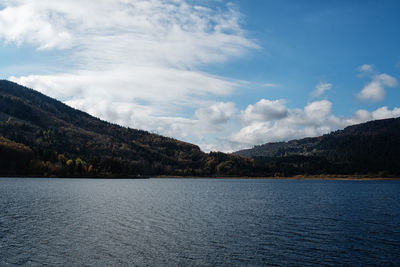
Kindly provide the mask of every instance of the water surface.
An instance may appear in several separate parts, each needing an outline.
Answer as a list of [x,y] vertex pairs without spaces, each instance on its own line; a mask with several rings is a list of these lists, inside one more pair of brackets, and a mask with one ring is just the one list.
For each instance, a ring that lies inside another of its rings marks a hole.
[[377,266],[394,266],[400,264],[400,181],[322,181],[286,180],[149,179],[139,180],[81,179],[1,178],[0,183],[0,266],[70,265],[109,266],[266,266]]

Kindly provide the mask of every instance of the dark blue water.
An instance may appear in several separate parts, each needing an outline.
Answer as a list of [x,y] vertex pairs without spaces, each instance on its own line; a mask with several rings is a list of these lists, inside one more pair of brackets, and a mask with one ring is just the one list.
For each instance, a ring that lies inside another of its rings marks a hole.
[[2,178],[0,182],[0,266],[14,265],[133,266],[321,266],[325,265],[338,266],[400,266],[400,181],[323,181],[267,180],[161,179],[137,180],[40,179],[14,179]]

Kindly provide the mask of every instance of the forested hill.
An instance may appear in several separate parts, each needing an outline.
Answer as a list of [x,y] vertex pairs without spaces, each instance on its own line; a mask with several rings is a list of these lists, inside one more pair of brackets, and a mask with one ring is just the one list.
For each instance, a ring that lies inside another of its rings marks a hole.
[[0,80],[0,175],[5,176],[25,175],[36,176],[88,176],[99,177],[122,176],[161,175],[193,175],[197,176],[216,175],[242,175],[251,173],[252,161],[235,156],[222,153],[204,153],[195,145],[143,131],[123,127],[103,121],[86,113],[72,108],[58,101],[33,90],[5,80]]
[[234,153],[243,157],[252,158],[256,160],[258,165],[262,165],[266,168],[279,165],[281,167],[276,169],[287,173],[312,174],[372,174],[387,175],[400,174],[400,118],[393,118],[367,122],[362,124],[354,125],[347,127],[343,130],[339,130],[319,137],[311,138],[307,138],[285,142],[268,143],[263,145],[257,146],[251,149],[242,150]]
[[128,128],[106,122],[75,109],[33,90],[5,80],[0,80],[0,176],[45,176],[68,177],[140,177],[153,175],[206,176],[284,176],[334,174],[381,176],[400,176],[400,118],[375,121],[353,126],[319,137],[276,143],[270,143],[231,154],[218,152],[204,153],[195,145],[143,131]]

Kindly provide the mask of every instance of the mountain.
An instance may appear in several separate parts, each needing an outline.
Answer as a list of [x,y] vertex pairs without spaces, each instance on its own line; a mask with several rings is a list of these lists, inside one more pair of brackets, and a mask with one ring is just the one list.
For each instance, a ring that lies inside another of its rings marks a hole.
[[270,143],[229,154],[218,152],[204,153],[195,145],[144,131],[124,127],[101,120],[33,90],[5,80],[0,80],[0,176],[89,177],[139,177],[155,175],[182,176],[260,176],[331,175],[394,176],[400,175],[400,118],[374,121],[352,126],[318,137],[275,143]]
[[359,174],[396,175],[400,175],[400,118],[394,118],[372,121],[347,127],[345,129],[336,131],[319,137],[311,138],[307,138],[285,142],[268,143],[263,145],[257,146],[251,149],[242,150],[234,153],[243,157],[255,159],[257,166],[266,169],[273,169],[286,175],[295,173],[302,174]]
[[44,95],[36,91],[6,80],[0,80],[0,176],[7,176],[83,176],[94,177],[160,175],[210,176],[223,175],[249,175],[252,171],[252,160],[242,158],[238,156],[221,153],[204,153],[195,145],[143,131],[132,129],[103,121],[88,114],[70,107],[57,100]]

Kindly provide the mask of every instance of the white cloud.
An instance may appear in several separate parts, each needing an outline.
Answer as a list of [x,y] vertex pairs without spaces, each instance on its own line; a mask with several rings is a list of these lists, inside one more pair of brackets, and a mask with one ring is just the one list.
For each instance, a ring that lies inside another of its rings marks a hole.
[[[37,3],[27,1],[25,4],[19,5],[11,5],[11,1],[6,1],[10,6],[0,11],[0,38],[8,42],[14,42],[18,44],[27,43],[37,46],[39,49],[66,48],[70,46],[72,37],[70,33],[56,21],[53,20],[52,14],[47,12],[48,11],[36,7]],[[17,4],[20,1],[16,1]]]
[[262,99],[254,105],[249,105],[245,110],[241,112],[240,119],[244,125],[248,125],[256,121],[262,122],[279,119],[283,118],[287,115],[287,111],[285,106],[285,102],[282,100],[275,100],[273,101],[265,99]]
[[332,84],[330,83],[322,82],[318,84],[315,89],[311,94],[312,97],[318,97],[324,94],[324,93],[332,88]]
[[375,78],[380,81],[383,85],[391,87],[396,87],[398,84],[398,80],[393,77],[389,75],[385,74],[379,74],[381,75],[377,75]]
[[255,145],[263,144],[268,142],[287,141],[293,139],[318,136],[347,126],[372,120],[396,117],[400,117],[400,108],[389,109],[385,106],[371,112],[364,110],[359,110],[349,117],[338,117],[332,114],[332,102],[325,100],[310,103],[302,109],[287,109],[287,116],[271,120],[254,120],[245,125],[240,130],[229,137],[231,143],[231,147],[230,151],[251,147]]
[[186,68],[208,63],[225,61],[233,56],[240,56],[249,48],[257,47],[254,42],[245,38],[239,24],[240,14],[228,5],[224,12],[207,8],[201,8],[192,5],[182,0],[175,0],[164,1],[158,0],[148,1],[140,0],[134,1],[118,0],[114,1],[64,0],[55,1],[49,0],[34,1],[22,0],[20,1],[7,1],[8,7],[0,11],[0,37],[8,42],[29,43],[42,49],[61,48],[74,48],[74,59],[78,59],[82,63],[120,64],[137,65],[162,64]]
[[374,72],[373,66],[369,64],[366,64],[362,65],[358,68],[361,73],[370,73]]
[[372,113],[366,110],[357,110],[354,114],[352,120],[353,118],[354,123],[362,122],[372,120],[373,118]]
[[[227,61],[245,55],[249,50],[259,48],[255,42],[247,38],[239,22],[241,16],[232,4],[218,7],[194,5],[191,1],[179,0],[94,1],[88,0],[44,0],[38,1],[24,0],[6,1],[2,3],[5,8],[0,11],[0,39],[6,43],[27,44],[42,50],[67,50],[67,58],[60,54],[59,63],[71,67],[60,72],[47,75],[29,75],[21,77],[10,77],[9,79],[42,92],[101,118],[132,127],[153,131],[177,138],[186,138],[196,130],[200,139],[202,134],[220,129],[219,124],[226,123],[235,112],[233,103],[219,103],[218,99],[231,95],[241,83],[200,71],[201,66]],[[187,109],[196,110],[196,118],[186,113]],[[213,129],[210,125],[216,125]]]
[[198,109],[195,113],[199,120],[205,121],[206,123],[213,124],[223,124],[228,122],[235,114],[235,104],[231,102],[225,103],[221,102],[210,106],[208,107]]
[[372,118],[375,119],[385,119],[389,118],[398,117],[400,116],[400,108],[394,108],[393,110],[389,110],[387,106],[382,106],[384,107],[379,108],[373,112],[372,113]]
[[316,101],[309,104],[304,108],[305,114],[307,118],[308,119],[312,121],[316,121],[324,118],[332,113],[332,104],[330,101],[326,100],[322,100],[320,101]]
[[367,84],[358,95],[357,95],[359,99],[375,101],[383,101],[386,95],[386,92],[381,82],[376,80],[373,80],[373,81]]
[[67,100],[100,98],[101,99],[107,98],[113,100],[130,102],[135,100],[139,103],[147,102],[149,107],[151,105],[155,112],[161,111],[165,112],[170,108],[186,106],[195,107],[204,104],[205,99],[200,98],[210,95],[226,96],[232,93],[236,85],[232,82],[200,72],[173,69],[160,67],[131,67],[128,69],[116,69],[112,71],[107,70],[103,71],[79,71],[69,74],[49,75],[43,76],[37,75],[33,75],[22,77],[10,77],[11,80],[27,86],[30,86],[50,96]]
[[397,79],[387,74],[376,74],[372,66],[370,65],[362,65],[359,69],[362,75],[363,76],[368,75],[372,76],[372,81],[370,82],[361,90],[357,96],[360,100],[380,101],[384,100],[386,96],[385,86],[390,87],[397,87],[398,83]]
[[264,83],[260,85],[263,87],[278,87],[281,85],[274,83]]
[[[234,115],[235,108],[233,103],[218,103],[210,104],[210,110],[202,109],[196,110],[196,118],[187,118],[180,116],[166,116],[162,114],[154,115],[153,111],[150,107],[136,103],[133,101],[129,103],[122,101],[106,99],[82,99],[78,100],[67,101],[66,103],[79,109],[85,107],[89,107],[88,112],[97,116],[119,124],[125,126],[129,126],[146,130],[155,133],[181,139],[192,138],[198,139],[199,141],[204,140],[204,135],[215,132],[222,132],[227,135],[225,126]],[[205,147],[201,146],[202,150],[207,148],[205,143]]]
[[[244,127],[238,132],[230,136],[230,140],[235,143],[248,145],[261,144],[268,142],[287,140],[297,138],[308,136],[314,136],[328,132],[330,129],[325,124],[332,112],[332,103],[326,100],[309,103],[303,110],[299,109],[286,109],[281,100],[279,104],[280,116],[278,116],[262,119],[262,117],[253,116],[253,117],[248,116]],[[253,105],[249,105],[242,114],[249,110],[253,110]],[[264,100],[257,103],[274,103],[275,101]],[[252,117],[252,121],[248,119]]]

